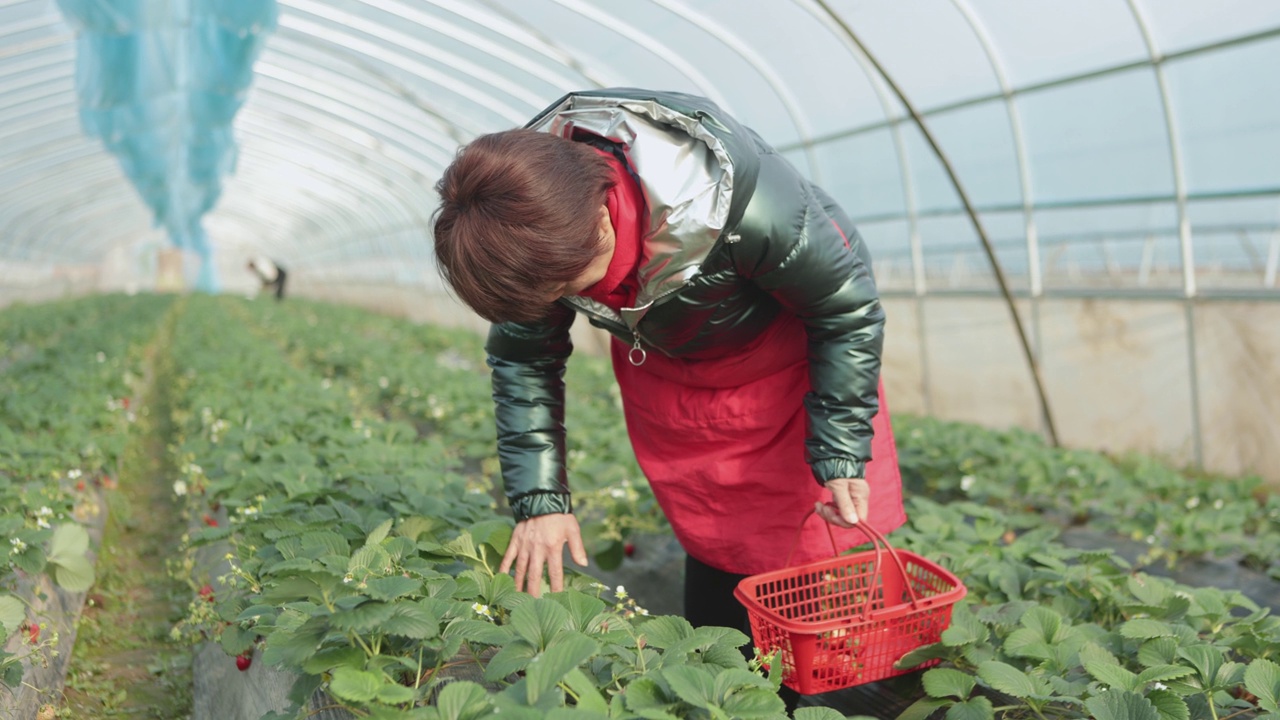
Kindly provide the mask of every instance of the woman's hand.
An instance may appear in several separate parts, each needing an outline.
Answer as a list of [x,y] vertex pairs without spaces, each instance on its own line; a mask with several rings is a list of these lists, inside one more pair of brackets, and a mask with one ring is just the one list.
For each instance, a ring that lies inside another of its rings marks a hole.
[[578,565],[586,567],[588,562],[576,517],[567,513],[557,513],[534,517],[517,523],[500,567],[500,572],[507,573],[514,564],[516,590],[525,590],[535,597],[540,597],[542,589],[542,574],[545,566],[549,577],[551,593],[563,590],[563,549],[567,542],[571,557]]
[[826,482],[825,486],[832,492],[834,503],[815,503],[815,512],[827,522],[838,527],[850,528],[868,517],[869,509],[870,487],[866,480],[861,478],[837,478]]

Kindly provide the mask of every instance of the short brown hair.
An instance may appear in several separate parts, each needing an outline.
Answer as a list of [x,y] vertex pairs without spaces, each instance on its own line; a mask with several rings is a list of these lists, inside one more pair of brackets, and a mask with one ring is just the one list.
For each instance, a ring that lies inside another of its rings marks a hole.
[[480,136],[460,150],[435,187],[442,201],[434,217],[434,247],[440,273],[464,303],[491,322],[534,321],[548,313],[547,288],[577,279],[600,252],[599,221],[607,191],[614,183],[608,161],[591,146],[534,130],[520,129]]

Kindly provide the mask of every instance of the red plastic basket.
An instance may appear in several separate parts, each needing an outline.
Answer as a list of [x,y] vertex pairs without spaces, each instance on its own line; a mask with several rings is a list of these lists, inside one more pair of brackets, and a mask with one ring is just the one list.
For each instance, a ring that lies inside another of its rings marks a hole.
[[[873,541],[874,549],[747,577],[735,588],[735,596],[747,609],[756,647],[765,655],[778,651],[782,662],[784,684],[805,695],[836,690],[899,675],[937,664],[937,659],[912,668],[898,669],[893,666],[905,653],[938,641],[943,630],[950,625],[952,606],[966,594],[966,588],[954,574],[915,553],[894,549],[879,532],[863,522],[860,526]],[[894,561],[886,565],[882,560],[886,555]]]

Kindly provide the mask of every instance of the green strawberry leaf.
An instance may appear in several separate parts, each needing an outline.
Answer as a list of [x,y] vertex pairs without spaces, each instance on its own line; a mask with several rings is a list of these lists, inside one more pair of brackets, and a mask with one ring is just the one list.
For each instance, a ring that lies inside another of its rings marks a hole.
[[439,633],[439,619],[420,605],[406,602],[400,602],[394,605],[394,613],[381,625],[380,630],[387,634],[419,640],[434,637]]
[[897,716],[895,720],[926,720],[933,715],[936,710],[954,705],[955,701],[947,699],[930,698],[926,697],[918,700],[904,710]]
[[69,523],[60,525],[56,528],[50,543],[47,562],[55,566],[53,574],[58,584],[65,589],[72,592],[84,592],[92,586],[94,579],[94,570],[86,555],[88,551],[89,539],[87,531],[81,526]]
[[1018,698],[1026,698],[1037,694],[1037,687],[1025,672],[1005,663],[997,661],[989,661],[981,664],[978,668],[978,675],[982,680],[995,689]]
[[1157,710],[1161,720],[1190,720],[1190,711],[1185,700],[1176,693],[1170,690],[1154,690],[1147,694],[1147,698]]
[[368,702],[376,697],[383,683],[383,678],[378,674],[343,666],[334,669],[329,685],[329,690],[336,698],[353,702]]
[[558,685],[570,671],[576,668],[600,649],[597,643],[586,636],[578,633],[559,635],[543,652],[531,659],[526,668],[527,685],[526,690],[528,703],[534,705],[542,695]]
[[1138,662],[1146,667],[1153,667],[1159,665],[1168,665],[1177,664],[1178,658],[1178,644],[1176,639],[1170,637],[1166,638],[1157,638],[1143,643],[1138,652]]
[[3,645],[4,639],[15,632],[24,620],[26,615],[25,605],[16,597],[9,595],[2,595],[0,599],[0,625],[5,631],[4,637],[0,638],[0,645]]
[[824,707],[803,707],[797,709],[793,715],[794,720],[845,720],[845,716],[832,708]]
[[990,700],[983,696],[977,696],[951,706],[945,716],[946,720],[994,720],[994,709]]
[[580,709],[605,715],[609,714],[609,705],[597,684],[580,669],[576,667],[565,675],[565,683],[577,698],[576,707]]
[[1280,665],[1268,659],[1255,659],[1249,665],[1244,675],[1244,683],[1249,692],[1256,696],[1260,707],[1273,713],[1280,712]]
[[1161,720],[1161,716],[1154,705],[1146,698],[1136,693],[1120,690],[1110,690],[1088,698],[1084,703],[1095,720]]
[[1169,624],[1160,621],[1144,618],[1140,618],[1124,623],[1120,628],[1120,632],[1123,637],[1134,639],[1147,640],[1162,637],[1171,637],[1176,634]]
[[708,708],[714,704],[714,678],[710,672],[695,666],[680,665],[664,669],[662,675],[676,695],[684,702],[699,708]]
[[490,715],[493,711],[492,701],[483,686],[469,681],[456,681],[448,684],[442,689],[436,702],[441,720],[473,720]]
[[365,546],[376,546],[381,544],[384,539],[388,536],[392,528],[393,523],[393,519],[389,518],[378,525],[374,530],[370,532],[366,539]]
[[785,705],[777,693],[771,688],[747,688],[734,693],[723,700],[720,705],[721,709],[732,718],[774,718],[778,716],[784,711]]
[[410,703],[414,701],[416,697],[416,693],[414,689],[398,684],[385,683],[378,688],[376,698],[379,702],[394,705],[401,705]]
[[369,596],[377,600],[388,601],[414,593],[422,589],[422,581],[397,575],[389,577],[373,578],[367,581],[365,591]]
[[524,603],[511,612],[510,625],[518,635],[539,651],[545,650],[551,641],[568,627],[570,623],[569,613],[561,604],[547,598],[537,598]]
[[53,575],[59,586],[71,592],[83,592],[92,587],[95,578],[94,569],[88,558],[83,556],[62,558],[55,562],[51,559],[50,564],[54,566]]
[[1179,665],[1158,665],[1147,668],[1137,675],[1137,681],[1141,685],[1153,682],[1161,682],[1181,678],[1191,674],[1196,671],[1188,667]]
[[895,669],[910,669],[928,661],[947,657],[949,651],[947,647],[941,643],[932,643],[915,649],[907,653],[894,664]]
[[1090,662],[1084,664],[1086,671],[1098,681],[1110,689],[1130,691],[1136,691],[1143,683],[1139,682],[1137,675],[1117,664]]
[[977,680],[971,675],[959,670],[948,668],[935,668],[925,672],[922,679],[924,688],[928,695],[935,698],[954,697],[963,700],[968,698],[974,689]]

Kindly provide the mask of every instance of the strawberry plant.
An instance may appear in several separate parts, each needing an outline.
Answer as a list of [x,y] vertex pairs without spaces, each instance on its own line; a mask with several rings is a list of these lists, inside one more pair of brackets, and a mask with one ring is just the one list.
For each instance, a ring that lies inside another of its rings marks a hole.
[[[1009,517],[989,507],[966,502],[946,506],[918,498],[911,502],[909,525],[896,535],[902,545],[941,559],[964,579],[970,591],[970,600],[956,607],[951,628],[944,632],[940,643],[918,651],[902,660],[905,667],[929,658],[944,658],[946,665],[924,673],[925,696],[898,720],[922,719],[942,708],[961,717],[1048,718],[1218,718],[1249,714],[1266,707],[1246,696],[1262,697],[1280,648],[1280,620],[1236,591],[1181,586],[1172,581],[1135,572],[1113,552],[1071,550],[1052,541],[1056,529]],[[1000,706],[992,704],[991,693],[1004,699]]]
[[1146,544],[1150,550],[1139,560],[1148,564],[1158,562],[1171,566],[1188,557],[1238,557],[1242,563],[1280,579],[1280,496],[1265,491],[1257,477],[1229,478],[1188,475],[1150,457],[1131,455],[1116,459],[1092,452],[1046,446],[1041,436],[1024,430],[995,431],[972,425],[906,416],[894,416],[901,464],[909,492],[925,493],[938,498],[973,500],[1012,512],[1033,512],[1062,526],[1079,525],[1114,532]]
[[[29,634],[39,623],[25,618],[34,611],[36,578],[45,573],[61,587],[74,592],[87,590],[94,580],[93,568],[88,559],[89,537],[81,522],[100,511],[96,494],[89,494],[89,483],[102,487],[111,476],[133,414],[120,401],[131,394],[139,360],[137,350],[154,333],[156,322],[169,303],[166,299],[115,296],[5,309],[0,318],[0,500],[0,647],[25,624]],[[22,680],[24,655],[0,651],[0,681],[13,688]]]
[[[295,362],[311,368],[335,385],[340,384],[362,401],[413,424],[421,432],[446,432],[465,470],[474,474],[473,486],[490,488],[498,484],[491,397],[482,338],[471,332],[419,326],[353,309],[315,303],[300,302],[254,308],[253,313],[236,312],[249,325],[259,327],[262,341],[278,340]],[[579,353],[570,360],[566,383],[567,466],[574,491],[575,510],[583,521],[584,541],[598,566],[609,570],[623,560],[626,538],[635,532],[653,532],[667,529],[666,523],[633,457],[621,412],[621,400],[607,360]],[[360,328],[354,336],[344,331],[351,326]]]

